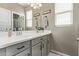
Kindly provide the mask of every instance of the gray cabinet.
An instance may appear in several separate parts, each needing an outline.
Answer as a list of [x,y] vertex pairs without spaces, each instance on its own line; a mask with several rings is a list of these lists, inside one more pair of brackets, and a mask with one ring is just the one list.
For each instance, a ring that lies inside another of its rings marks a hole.
[[78,50],[78,57],[79,55],[79,41],[77,41],[77,44],[78,48],[77,46]]
[[[48,54],[50,50],[50,45],[49,40],[47,35],[33,40],[32,41],[32,56],[42,56],[40,55],[44,56],[48,55]],[[39,43],[39,44],[38,45],[38,43]]]
[[2,49],[0,49],[0,56],[5,56],[6,54],[5,50],[6,52],[6,49],[4,48]]
[[47,37],[47,56],[48,54],[49,53],[51,49],[50,48],[50,43],[49,34]]
[[45,40],[46,41],[42,40],[42,56],[46,56],[47,54],[47,41]]
[[[27,41],[13,45],[2,49],[0,49],[0,56],[32,56],[30,55],[35,56],[44,56],[48,55],[48,54],[50,50],[50,42],[48,38],[48,35],[45,36],[37,38]],[[79,48],[78,50],[78,55],[79,53]],[[79,46],[79,43],[78,44]]]
[[44,56],[48,55],[48,54],[50,51],[50,40],[48,35],[44,36],[42,38],[42,56]]
[[47,54],[47,44],[48,46],[47,41],[47,36],[43,36],[42,39],[42,56],[46,56]]
[[36,44],[36,45],[32,47],[32,56],[41,56],[41,43],[40,43]]

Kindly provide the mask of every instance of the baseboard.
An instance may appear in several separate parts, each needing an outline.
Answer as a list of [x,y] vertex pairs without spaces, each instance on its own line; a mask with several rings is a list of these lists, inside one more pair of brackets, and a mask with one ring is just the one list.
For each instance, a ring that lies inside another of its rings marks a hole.
[[58,51],[52,50],[50,51],[54,53],[55,53],[61,56],[71,56],[69,55],[65,54]]

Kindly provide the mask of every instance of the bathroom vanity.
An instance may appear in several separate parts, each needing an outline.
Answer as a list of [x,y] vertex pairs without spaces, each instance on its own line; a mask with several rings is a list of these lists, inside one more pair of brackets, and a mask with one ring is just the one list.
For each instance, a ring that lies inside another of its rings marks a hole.
[[[50,39],[49,38],[51,37],[49,37],[51,33],[51,31],[47,29],[46,30],[42,31],[39,32],[38,30],[38,34],[36,31],[26,31],[26,26],[25,15],[23,14],[21,14],[15,11],[6,9],[4,8],[0,8],[1,13],[0,14],[1,15],[0,20],[1,18],[0,23],[0,56],[44,56],[48,55],[48,54],[50,50]],[[39,17],[34,19],[36,19],[36,25],[34,26],[39,27],[40,27],[40,24],[39,24],[37,19],[39,18]],[[44,23],[46,23],[43,27],[45,26],[47,28],[48,24],[49,25],[47,21]],[[45,18],[46,20],[48,19],[46,18]],[[6,18],[6,22],[5,20]]]
[[49,36],[51,35],[51,31],[45,30],[44,32],[40,32],[38,33],[35,31],[24,31],[23,30],[22,35],[16,35],[15,31],[11,37],[8,37],[4,35],[6,37],[0,37],[0,56],[44,56],[48,55],[48,54],[50,50],[50,37]]

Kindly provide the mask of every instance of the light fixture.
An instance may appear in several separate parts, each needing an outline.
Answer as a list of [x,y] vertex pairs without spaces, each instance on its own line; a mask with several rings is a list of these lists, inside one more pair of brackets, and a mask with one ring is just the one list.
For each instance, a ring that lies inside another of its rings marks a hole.
[[31,4],[27,4],[30,5],[33,9],[37,9],[43,6],[42,5],[41,3],[29,3]]

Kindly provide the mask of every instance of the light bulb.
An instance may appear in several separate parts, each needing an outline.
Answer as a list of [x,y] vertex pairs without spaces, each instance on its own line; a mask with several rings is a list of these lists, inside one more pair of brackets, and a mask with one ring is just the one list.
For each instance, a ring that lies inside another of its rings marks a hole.
[[33,5],[35,4],[31,4],[31,7],[35,6]]
[[29,5],[35,9],[41,7],[43,5],[40,3],[33,3]]
[[40,3],[39,6],[40,7],[43,5]]
[[36,9],[38,7],[34,6],[33,8]]

